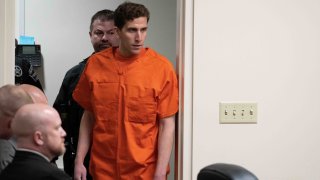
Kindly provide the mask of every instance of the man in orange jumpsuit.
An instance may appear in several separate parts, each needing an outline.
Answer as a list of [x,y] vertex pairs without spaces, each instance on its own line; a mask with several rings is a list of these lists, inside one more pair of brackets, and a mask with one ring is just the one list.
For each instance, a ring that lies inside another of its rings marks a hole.
[[165,58],[150,48],[143,47],[146,38],[149,18],[149,10],[142,5],[129,2],[124,2],[115,11],[115,23],[120,42],[119,48],[109,48],[91,56],[73,94],[74,99],[85,109],[81,122],[77,154],[75,162],[75,179],[85,178],[86,170],[82,163],[90,144],[92,143],[90,169],[93,179],[98,180],[165,180],[169,170],[168,164],[170,157],[173,142],[175,125],[175,115],[178,109],[178,85],[176,75],[171,63]]

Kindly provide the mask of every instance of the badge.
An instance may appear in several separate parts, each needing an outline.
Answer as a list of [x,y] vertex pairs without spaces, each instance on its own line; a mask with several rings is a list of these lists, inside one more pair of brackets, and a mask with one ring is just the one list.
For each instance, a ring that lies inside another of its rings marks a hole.
[[21,67],[16,65],[15,68],[15,76],[17,77],[21,77],[23,74]]

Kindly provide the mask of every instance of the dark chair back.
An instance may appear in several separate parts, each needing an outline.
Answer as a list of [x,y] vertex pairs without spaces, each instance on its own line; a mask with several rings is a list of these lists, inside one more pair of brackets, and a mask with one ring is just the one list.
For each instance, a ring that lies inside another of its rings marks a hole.
[[198,172],[197,180],[258,180],[258,178],[252,173],[246,169],[238,165],[221,163],[217,163],[208,166],[201,169],[199,173]]

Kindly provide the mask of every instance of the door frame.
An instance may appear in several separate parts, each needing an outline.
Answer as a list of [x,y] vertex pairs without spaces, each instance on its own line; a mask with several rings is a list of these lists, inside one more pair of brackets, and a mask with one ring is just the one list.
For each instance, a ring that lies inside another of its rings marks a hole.
[[14,60],[15,62],[14,54],[15,42],[14,44],[15,32],[15,8],[16,0],[3,0],[1,1],[0,2],[0,25],[1,23],[0,30],[0,84],[1,86],[5,84],[14,84]]
[[177,56],[177,68],[179,83],[179,110],[177,124],[176,128],[175,159],[175,180],[192,179],[193,173],[193,168],[192,164],[193,160],[193,129],[192,131],[193,123],[193,55],[193,14],[194,0],[177,0],[177,50],[176,48]]

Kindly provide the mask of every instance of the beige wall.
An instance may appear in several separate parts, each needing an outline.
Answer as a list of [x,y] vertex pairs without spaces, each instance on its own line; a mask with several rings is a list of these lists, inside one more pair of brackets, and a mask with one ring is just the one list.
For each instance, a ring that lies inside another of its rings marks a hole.
[[0,0],[0,86],[1,86],[8,83],[14,83],[14,36],[15,28],[14,24],[15,20],[15,0]]
[[[319,131],[320,123],[320,32],[320,1],[310,0],[258,0],[231,0],[227,1],[211,0],[194,1],[193,74],[193,107],[192,172],[193,180],[201,168],[211,163],[222,162],[240,164],[254,172],[262,180],[291,180],[320,179],[320,135]],[[258,105],[258,124],[219,124],[218,105],[220,101],[256,101]]]

